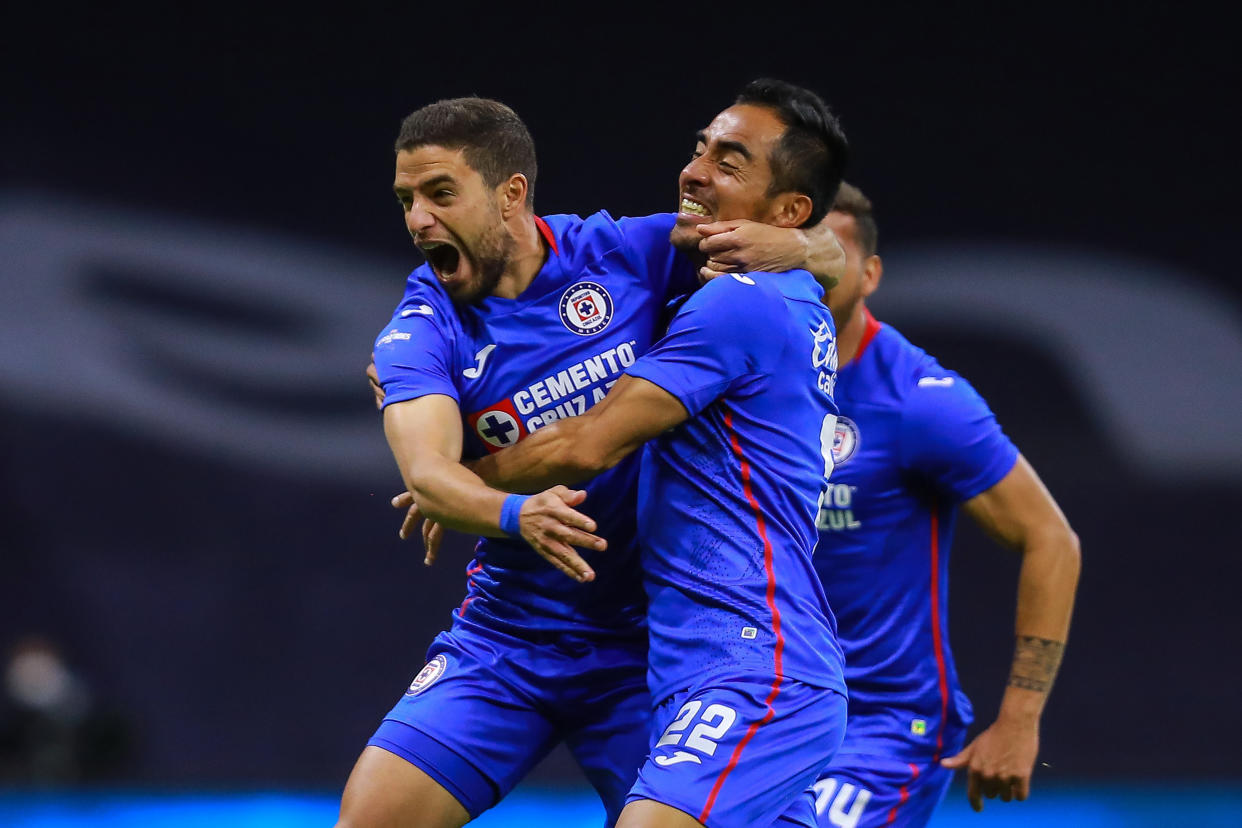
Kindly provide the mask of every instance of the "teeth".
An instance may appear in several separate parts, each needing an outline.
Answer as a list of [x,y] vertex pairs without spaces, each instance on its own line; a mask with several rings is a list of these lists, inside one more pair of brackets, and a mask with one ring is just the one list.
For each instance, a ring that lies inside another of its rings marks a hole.
[[681,201],[681,211],[690,214],[705,217],[709,215],[709,212],[705,206],[687,197],[683,197]]

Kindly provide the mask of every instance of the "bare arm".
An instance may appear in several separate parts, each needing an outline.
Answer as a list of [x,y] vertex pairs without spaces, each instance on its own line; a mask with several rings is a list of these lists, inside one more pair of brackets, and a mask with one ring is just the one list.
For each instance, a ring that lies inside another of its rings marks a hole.
[[560,420],[536,431],[514,446],[471,464],[475,473],[492,485],[507,489],[530,490],[560,483],[572,483],[586,479],[614,466],[644,443],[687,419],[688,412],[676,397],[648,380],[623,375],[605,397],[582,415]]
[[[507,536],[501,528],[501,512],[509,493],[488,487],[478,476],[459,462],[462,448],[462,431],[459,407],[451,397],[435,394],[387,406],[384,410],[385,432],[405,484],[423,515],[450,529],[493,537]],[[585,500],[585,493],[558,487],[526,499],[520,510],[520,534],[539,554],[576,580],[590,580],[594,574],[570,546],[604,549],[606,542],[592,534],[596,522],[571,508]]]
[[964,504],[965,511],[996,541],[1023,554],[1019,580],[1015,629],[1017,641],[1010,676],[996,721],[956,756],[943,761],[949,767],[969,766],[968,794],[976,811],[982,809],[982,796],[1025,799],[1029,792],[1030,777],[1038,749],[1039,720],[1056,676],[1067,637],[1080,567],[1079,542],[1063,514],[1030,465],[1021,455],[1012,471],[995,486]]
[[435,394],[388,406],[384,411],[384,430],[404,482],[424,515],[450,528],[460,531],[494,537],[504,536],[499,527],[500,514],[506,493],[492,489],[460,462],[463,436],[459,409],[456,401],[447,396]]

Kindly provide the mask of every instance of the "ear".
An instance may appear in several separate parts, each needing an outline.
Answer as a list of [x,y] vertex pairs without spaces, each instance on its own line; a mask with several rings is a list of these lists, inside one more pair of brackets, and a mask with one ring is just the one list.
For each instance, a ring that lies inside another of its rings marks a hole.
[[529,185],[525,176],[520,173],[514,173],[509,179],[498,186],[497,191],[500,201],[502,217],[507,220],[526,208],[526,201]]
[[883,272],[883,265],[881,257],[873,254],[865,259],[862,268],[861,290],[863,299],[869,296],[879,287]]
[[807,220],[811,214],[813,207],[812,201],[808,196],[798,193],[784,193],[777,197],[773,203],[773,208],[768,223],[782,227],[801,227]]

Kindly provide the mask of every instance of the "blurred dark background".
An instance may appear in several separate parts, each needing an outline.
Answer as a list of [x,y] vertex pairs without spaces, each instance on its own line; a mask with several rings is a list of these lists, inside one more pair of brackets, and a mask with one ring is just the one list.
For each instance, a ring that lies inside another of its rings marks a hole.
[[[844,6],[484,6],[410,6],[381,12],[166,7],[157,11],[16,7],[6,12],[0,202],[0,651],[6,671],[0,770],[8,780],[104,779],[143,784],[340,786],[371,730],[421,666],[424,648],[462,598],[465,540],[427,571],[416,548],[398,541],[389,499],[399,485],[361,369],[416,260],[390,191],[393,137],[404,114],[438,98],[477,93],[507,101],[529,122],[540,153],[539,212],[641,214],[674,208],[675,179],[700,129],[746,80],[766,73],[814,87],[836,108],[856,150],[849,176],[875,200],[888,271],[874,310],[976,384],[1059,501],[1083,540],[1084,572],[1068,656],[1044,720],[1046,778],[1237,778],[1240,601],[1242,487],[1242,289],[1237,280],[1240,61],[1231,25],[1174,7],[947,4],[926,8]],[[952,626],[957,663],[983,723],[995,712],[1009,664],[1017,562],[964,525],[954,552]],[[40,732],[60,751],[33,764],[17,757]],[[574,777],[562,755],[538,771],[544,781]]]

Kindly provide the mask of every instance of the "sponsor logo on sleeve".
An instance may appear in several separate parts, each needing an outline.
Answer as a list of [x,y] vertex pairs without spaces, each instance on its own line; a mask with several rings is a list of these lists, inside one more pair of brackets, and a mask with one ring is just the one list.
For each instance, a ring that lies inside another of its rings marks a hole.
[[447,658],[441,654],[436,656],[423,667],[414,679],[407,690],[405,695],[417,695],[428,688],[444,674],[447,668]]
[[604,330],[612,320],[614,308],[612,299],[603,286],[595,282],[583,281],[573,285],[564,292],[559,303],[559,310],[561,319],[566,328],[575,334],[586,336],[597,334]]
[[954,383],[954,377],[924,377],[919,379],[917,383],[918,387],[951,387]]

